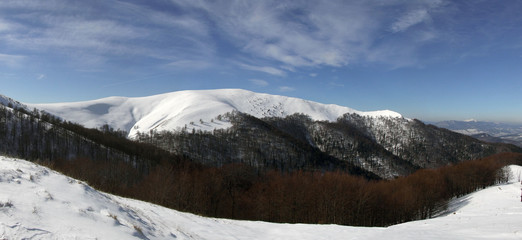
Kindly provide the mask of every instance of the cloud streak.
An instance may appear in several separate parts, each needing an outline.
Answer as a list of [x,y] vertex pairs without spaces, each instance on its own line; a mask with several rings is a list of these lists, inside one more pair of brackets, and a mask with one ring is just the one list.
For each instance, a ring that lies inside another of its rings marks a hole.
[[4,54],[0,53],[0,62],[2,65],[6,65],[10,67],[20,67],[22,63],[26,58],[25,56],[17,55]]
[[266,66],[257,66],[241,63],[237,64],[244,69],[255,71],[263,72],[269,74],[277,76],[284,76],[287,74],[282,70],[274,67]]
[[394,33],[406,31],[409,28],[413,26],[423,22],[430,18],[427,10],[425,9],[419,9],[410,12],[398,19],[397,21],[392,24],[391,29]]
[[423,48],[431,41],[439,40],[443,30],[437,28],[437,22],[446,17],[451,4],[442,0],[415,2],[395,0],[391,1],[370,0],[364,1],[331,0],[309,1],[305,0],[287,1],[254,1],[236,0],[197,1],[177,0],[160,2],[150,1],[132,3],[112,0],[103,1],[95,4],[89,1],[76,1],[72,4],[65,0],[55,0],[44,3],[36,0],[0,1],[0,45],[15,55],[40,56],[43,60],[49,56],[57,56],[81,64],[102,66],[108,63],[127,64],[131,58],[135,64],[166,66],[195,70],[202,69],[194,66],[218,67],[217,61],[225,68],[235,64],[242,58],[240,68],[282,77],[290,72],[325,67],[342,67],[354,64],[383,64],[394,68],[418,65]]
[[287,86],[280,86],[278,89],[278,91],[283,92],[290,92],[295,91],[295,88]]
[[177,16],[154,9],[148,6],[138,5],[116,1],[105,1],[97,4],[81,1],[71,4],[62,0],[56,0],[43,4],[39,1],[10,1],[1,1],[0,6],[0,12],[4,18],[0,20],[0,32],[5,34],[0,35],[0,44],[7,46],[11,51],[30,51],[45,58],[51,55],[60,55],[68,57],[73,61],[80,58],[78,62],[99,65],[111,61],[138,57],[151,58],[166,61],[172,61],[190,54],[196,54],[204,56],[212,52],[213,46],[207,42],[207,26],[192,16]]
[[[359,18],[356,14],[356,10],[351,10],[350,6],[343,6],[343,11],[336,8],[336,4],[318,4],[314,6],[308,2],[249,1],[238,4],[215,6],[220,10],[209,13],[219,24],[219,28],[226,34],[225,38],[234,43],[243,54],[261,57],[267,60],[271,60],[290,67],[306,67],[322,65],[340,66],[349,63],[350,57],[345,51],[351,46],[350,41],[359,42],[359,36],[365,34],[356,30],[361,27]],[[345,24],[351,18],[355,24]],[[328,7],[316,7],[325,5]],[[348,34],[338,34],[342,32]]]
[[[378,63],[389,64],[394,67],[401,66],[414,66],[419,59],[417,55],[427,41],[435,39],[437,34],[430,26],[423,26],[421,23],[429,23],[433,18],[433,14],[443,13],[444,2],[438,0],[415,3],[400,1],[352,1],[331,0],[318,2],[304,1],[221,1],[207,2],[202,11],[206,11],[209,18],[214,20],[220,36],[236,46],[239,53],[246,57],[274,62],[271,67],[276,66],[280,69],[297,69],[315,67],[341,67],[353,64]],[[406,51],[382,54],[383,49],[408,49]],[[388,39],[382,36],[385,31],[390,31],[396,35]],[[423,27],[413,32],[406,31],[418,25]],[[396,55],[401,55],[402,62],[397,63]],[[388,10],[395,9],[394,13]]]
[[184,70],[198,70],[210,68],[213,64],[211,62],[204,60],[176,60],[166,64],[167,69],[168,68],[172,68]]
[[265,87],[269,85],[269,83],[267,81],[259,79],[249,79],[249,83],[250,82],[255,85],[261,87]]

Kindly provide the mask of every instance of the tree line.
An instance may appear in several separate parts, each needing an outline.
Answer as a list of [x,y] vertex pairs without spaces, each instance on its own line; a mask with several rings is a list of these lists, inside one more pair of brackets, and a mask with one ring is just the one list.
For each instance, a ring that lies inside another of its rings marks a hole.
[[297,136],[300,134],[307,135],[303,125],[309,117],[297,114],[280,120],[285,126],[280,126],[274,123],[277,119],[261,119],[239,112],[231,112],[222,117],[232,122],[232,127],[225,129],[216,129],[212,131],[190,130],[186,127],[178,131],[161,131],[139,132],[136,137],[137,141],[157,146],[175,154],[184,156],[202,164],[218,167],[234,163],[241,163],[263,171],[272,169],[284,172],[290,172],[298,170],[323,170],[327,171],[340,170],[357,175],[364,175],[369,178],[380,178],[380,177],[348,161],[341,160],[319,149],[306,140],[306,136]]
[[50,114],[36,110],[30,111],[23,108],[11,108],[0,105],[0,154],[22,158],[32,161],[47,162],[51,163],[58,159],[67,160],[81,158],[94,159],[101,164],[109,162],[120,162],[127,163],[137,171],[145,174],[160,161],[166,160],[180,162],[186,159],[147,143],[132,141],[126,138],[126,132],[119,130],[115,130],[106,125],[98,129],[89,129],[75,123],[65,121]]
[[245,164],[228,164],[221,167],[212,167],[186,163],[181,166],[168,161],[160,163],[133,185],[118,183],[128,178],[135,179],[139,174],[124,164],[101,165],[90,159],[75,159],[71,161],[59,161],[54,165],[55,169],[85,181],[99,189],[121,195],[151,202],[175,209],[212,217],[290,223],[337,224],[355,226],[387,226],[413,220],[429,218],[446,209],[449,200],[495,184],[508,181],[509,173],[502,168],[509,164],[522,164],[522,153],[502,153],[482,159],[467,161],[436,169],[425,169],[417,171],[411,175],[390,180],[373,180],[339,171],[303,171],[285,172],[270,170],[261,172]]

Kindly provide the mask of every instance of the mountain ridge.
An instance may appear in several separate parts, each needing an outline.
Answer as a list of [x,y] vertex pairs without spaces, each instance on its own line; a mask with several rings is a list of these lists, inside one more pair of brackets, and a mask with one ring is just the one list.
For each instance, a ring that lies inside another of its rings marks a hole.
[[39,104],[25,104],[30,108],[40,109],[67,120],[78,123],[91,128],[98,128],[106,124],[114,128],[127,131],[131,139],[139,132],[147,132],[151,130],[166,131],[178,130],[182,128],[209,131],[231,127],[229,122],[218,117],[234,110],[260,118],[265,117],[285,117],[297,113],[306,114],[314,120],[325,121],[333,121],[347,113],[354,113],[364,116],[374,116],[403,117],[399,113],[388,110],[362,112],[348,107],[332,104],[325,104],[297,98],[253,92],[240,89],[218,89],[216,90],[189,90],[173,92],[150,96],[133,98],[127,97],[110,97],[90,101],[61,103]]

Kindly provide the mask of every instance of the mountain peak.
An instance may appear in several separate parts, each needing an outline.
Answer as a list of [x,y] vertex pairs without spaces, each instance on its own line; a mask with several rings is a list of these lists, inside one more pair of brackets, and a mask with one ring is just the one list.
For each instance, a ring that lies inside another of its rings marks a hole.
[[466,119],[468,120],[464,120],[464,122],[475,122],[473,123],[479,122],[475,119]]

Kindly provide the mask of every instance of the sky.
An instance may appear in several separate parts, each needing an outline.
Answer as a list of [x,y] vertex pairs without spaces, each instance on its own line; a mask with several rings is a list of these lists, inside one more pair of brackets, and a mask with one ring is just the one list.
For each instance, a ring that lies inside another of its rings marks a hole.
[[368,0],[364,1],[334,0],[303,1],[299,0],[252,1],[248,0],[153,0],[143,1],[89,0],[0,0],[0,93],[22,102],[38,103],[82,101],[112,96],[140,97],[182,90],[238,88],[259,92],[296,97],[323,103],[342,105],[363,111],[390,109],[406,117],[429,121],[475,119],[479,120],[522,123],[522,1],[511,0],[495,1],[450,1]]

